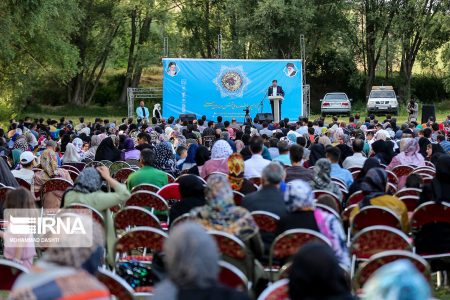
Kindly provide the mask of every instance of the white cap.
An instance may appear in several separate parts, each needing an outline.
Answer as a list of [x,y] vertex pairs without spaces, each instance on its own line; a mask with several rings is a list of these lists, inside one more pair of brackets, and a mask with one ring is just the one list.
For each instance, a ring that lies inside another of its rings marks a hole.
[[34,160],[37,159],[31,151],[24,151],[20,156],[20,163],[23,164],[28,164]]

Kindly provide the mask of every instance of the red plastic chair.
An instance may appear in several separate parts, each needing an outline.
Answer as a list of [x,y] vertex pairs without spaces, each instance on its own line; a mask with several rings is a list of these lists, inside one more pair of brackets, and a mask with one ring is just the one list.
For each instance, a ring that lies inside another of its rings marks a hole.
[[[427,202],[422,204],[416,208],[412,215],[410,220],[411,228],[411,232],[418,232],[423,226],[427,224],[439,222],[446,223],[450,223],[450,204],[444,202],[440,203],[431,202]],[[450,253],[419,253],[423,258],[428,259],[450,257]]]
[[436,175],[436,170],[434,168],[428,167],[418,167],[411,173],[416,174],[425,174],[429,175],[433,177]]
[[397,260],[404,259],[408,260],[416,267],[418,271],[422,273],[424,277],[429,282],[431,278],[430,268],[429,264],[424,259],[417,255],[408,251],[400,250],[391,250],[389,251],[385,251],[374,255],[358,269],[355,276],[353,281],[356,288],[362,288],[369,278],[380,268],[385,265]]
[[398,189],[397,190],[397,185],[394,184],[390,182],[387,183],[388,187],[387,191],[389,195],[394,195],[396,194]]
[[218,281],[222,284],[226,286],[234,289],[243,290],[248,290],[248,280],[244,273],[235,266],[227,262],[223,261],[219,261],[220,268]]
[[131,194],[130,198],[126,201],[125,206],[130,206],[147,207],[152,208],[156,210],[163,211],[168,211],[169,207],[165,199],[164,200],[161,196],[151,192],[145,191],[139,191],[132,194]]
[[116,297],[116,299],[132,300],[134,292],[132,288],[124,279],[117,275],[103,268],[99,268],[96,274],[97,279],[107,287],[111,294]]
[[86,167],[86,163],[82,162],[75,162],[73,163],[68,163],[64,164],[67,165],[72,166],[76,168],[78,172],[81,172]]
[[117,162],[113,162],[109,167],[110,173],[113,178],[115,174],[115,173],[122,169],[127,168],[131,169],[131,166],[127,163],[123,161],[115,161]]
[[312,190],[314,198],[315,199],[317,200],[320,196],[325,195],[327,195],[333,198],[333,199],[339,208],[340,212],[342,210],[342,206],[337,195],[335,195],[335,194],[325,190]]
[[356,180],[361,172],[361,170],[358,170],[351,172],[353,179]]
[[[16,189],[14,187],[4,186],[5,187],[0,187],[0,203],[1,203],[6,200],[6,195],[9,191],[14,190]],[[0,216],[0,219],[4,217],[2,216]]]
[[75,181],[79,175],[80,174],[72,170],[67,169],[69,170],[67,170],[73,182],[75,182]]
[[233,196],[235,204],[235,205],[240,206],[242,202],[242,199],[246,196],[238,191],[233,191]]
[[347,187],[346,183],[342,180],[338,178],[334,177],[333,177],[330,179],[340,187],[344,189],[347,189]]
[[381,225],[399,229],[401,229],[401,223],[399,217],[391,210],[389,208],[377,206],[366,206],[359,211],[354,217],[351,223],[352,232],[355,233],[371,226]]
[[64,208],[67,210],[71,210],[72,209],[77,210],[77,214],[78,213],[89,215],[97,222],[104,227],[105,225],[105,221],[103,216],[99,211],[92,207],[86,204],[78,203],[73,203]]
[[274,266],[274,260],[285,260],[293,256],[301,247],[310,242],[314,241],[318,241],[331,247],[331,242],[322,234],[318,232],[312,230],[306,229],[292,229],[284,232],[277,237],[274,241],[271,246],[269,257],[269,267],[271,271],[270,274],[271,280],[273,280],[273,273],[280,270]]
[[[162,252],[164,242],[168,236],[162,230],[149,227],[135,227],[126,232],[125,234],[118,238],[114,246],[114,256],[116,260],[125,261],[131,260],[146,261],[152,261],[152,255],[147,256],[148,253]],[[134,255],[135,252],[131,255],[132,250],[137,250],[140,248],[144,248],[142,256]]]
[[63,192],[72,187],[73,187],[73,185],[70,181],[60,178],[53,178],[45,182],[41,190],[40,202],[41,201],[43,208],[44,206],[45,198],[45,194],[49,193],[50,192],[61,191]]
[[196,221],[197,219],[196,217],[192,216],[188,213],[186,213],[178,217],[174,220],[170,222],[170,227],[172,228],[187,221]]
[[158,186],[151,184],[141,184],[132,188],[131,193],[134,193],[138,191],[149,191],[155,193],[157,193],[158,192],[160,188]]
[[168,178],[168,182],[169,184],[174,183],[175,183],[175,177],[172,175],[168,173],[166,173]]
[[257,299],[258,300],[289,300],[289,286],[288,288],[289,280],[287,279],[281,279],[268,286],[260,295]]
[[406,195],[399,198],[406,206],[408,211],[408,212],[412,212],[417,208],[419,201],[419,196],[410,195]]
[[341,220],[341,218],[338,212],[331,207],[327,205],[319,203],[316,203],[315,205],[317,209],[319,209],[325,212],[333,215],[339,220]]
[[352,173],[356,171],[360,171],[363,169],[360,167],[352,167],[348,169],[351,173]]
[[156,193],[159,195],[163,198],[169,203],[173,201],[179,201],[181,200],[181,196],[178,183],[171,183],[169,184],[164,186]]
[[183,176],[187,176],[187,175],[191,176],[195,176],[199,179],[205,184],[206,184],[205,178],[204,180],[202,177],[191,174],[184,174],[179,176],[175,179],[175,183],[179,183],[178,182]]
[[67,164],[62,165],[61,168],[70,171],[68,170],[73,171],[79,174],[80,172],[80,170],[79,170],[74,166],[71,165],[67,163]]
[[363,195],[362,191],[358,191],[349,196],[349,197],[347,201],[347,206],[350,206],[358,203],[364,199],[364,193]]
[[414,167],[407,165],[400,165],[393,168],[392,171],[397,177],[407,176],[411,174],[414,170]]
[[427,174],[417,174],[421,176],[422,182],[425,185],[430,184],[432,181],[434,177]]
[[261,231],[266,232],[274,233],[276,231],[279,220],[280,219],[278,215],[269,212],[263,211],[254,211],[250,213]]
[[0,281],[0,291],[9,291],[11,290],[14,283],[17,279],[22,273],[28,273],[28,270],[22,265],[13,261],[8,260],[4,259],[0,259],[0,273],[2,278]]
[[425,165],[431,167],[435,169],[436,168],[434,164],[433,163],[429,161],[425,161]]
[[152,228],[162,229],[159,219],[149,211],[141,207],[132,206],[125,207],[115,214],[114,219],[114,226],[116,230],[126,230],[129,228],[139,226],[154,227]]
[[135,172],[135,170],[130,168],[123,168],[115,172],[115,173],[113,177],[118,181],[122,183],[125,183],[130,175]]
[[404,188],[400,190],[394,195],[399,198],[400,198],[404,196],[420,196],[420,194],[422,191],[422,189],[412,188]]
[[388,182],[394,184],[396,187],[398,184],[399,180],[396,174],[389,170],[385,170],[385,171],[387,174],[387,178]]
[[31,186],[28,182],[21,178],[15,177],[16,180],[20,186],[28,190],[31,190]]

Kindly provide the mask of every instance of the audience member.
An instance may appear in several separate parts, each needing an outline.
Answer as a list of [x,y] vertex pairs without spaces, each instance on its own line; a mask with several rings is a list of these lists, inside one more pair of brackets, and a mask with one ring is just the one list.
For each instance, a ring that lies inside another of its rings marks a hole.
[[303,152],[304,148],[300,145],[294,144],[289,149],[289,157],[291,162],[291,166],[286,169],[286,178],[285,180],[287,183],[291,181],[296,179],[300,179],[308,182],[312,181],[314,177],[314,173],[312,170],[304,168],[302,165]]
[[161,187],[168,184],[168,177],[166,173],[156,168],[156,156],[154,150],[148,149],[148,148],[141,151],[140,156],[140,162],[141,168],[129,176],[127,182],[127,186],[130,191],[136,186],[142,184],[152,184],[158,187]]
[[245,166],[244,177],[247,178],[261,177],[263,169],[269,164],[270,164],[270,160],[264,159],[262,155],[263,149],[263,140],[259,137],[255,137],[250,140],[250,150],[252,154],[251,158],[245,161]]
[[343,162],[342,166],[346,169],[355,168],[362,168],[362,167],[364,163],[367,158],[364,156],[363,151],[364,145],[364,141],[360,139],[355,139],[352,144],[352,148],[354,153],[352,156],[348,156]]
[[336,178],[342,180],[346,185],[348,187],[353,183],[353,179],[352,175],[348,170],[343,168],[338,164],[340,155],[340,151],[338,148],[334,147],[328,147],[326,150],[326,154],[327,158],[331,163],[331,172],[330,176],[334,178]]

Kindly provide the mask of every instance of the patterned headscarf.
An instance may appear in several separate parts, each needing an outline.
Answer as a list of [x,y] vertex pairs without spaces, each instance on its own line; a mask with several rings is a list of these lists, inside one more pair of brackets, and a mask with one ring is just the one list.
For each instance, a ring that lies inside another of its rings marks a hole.
[[299,179],[291,181],[286,187],[286,190],[284,196],[284,200],[287,208],[290,212],[301,210],[314,210],[315,206],[314,202],[314,198],[311,187],[308,183]]
[[244,160],[241,154],[237,153],[233,153],[228,159],[228,168],[229,170],[228,179],[230,183],[233,190],[239,191],[241,188],[244,181]]
[[55,177],[55,173],[58,167],[58,163],[57,156],[56,152],[50,149],[45,149],[42,153],[40,157],[40,161],[41,167],[44,172],[45,175],[49,178]]
[[233,192],[228,181],[227,177],[217,174],[212,174],[208,179],[205,194],[207,205],[192,210],[190,214],[197,218],[202,225],[207,228],[227,232],[236,236],[244,241],[248,239],[258,232],[258,228],[254,220],[249,211],[244,208],[235,206],[233,198]]
[[227,141],[223,140],[219,140],[214,143],[214,144],[211,151],[211,159],[214,160],[226,159],[227,158],[233,153],[233,151],[231,147]]
[[163,142],[157,145],[156,144],[155,151],[156,156],[155,159],[155,167],[161,170],[169,173],[175,176],[178,172],[176,167],[176,163],[172,148],[167,142]]
[[100,175],[96,169],[92,167],[88,167],[90,168],[85,168],[78,176],[74,184],[74,186],[73,190],[85,194],[91,193],[100,190],[100,189],[102,185],[102,179]]
[[14,149],[19,149],[24,152],[27,151],[29,151],[29,147],[25,137],[23,136],[19,136],[14,143],[13,148]]
[[364,286],[365,295],[364,299],[369,300],[376,300],[380,299],[389,300],[421,300],[430,299],[431,294],[429,285],[424,278],[409,260],[399,260],[384,266],[377,270]]
[[331,164],[328,159],[322,158],[318,160],[314,166],[314,170],[315,180],[317,177],[317,181],[321,182],[325,185],[326,185],[331,182]]
[[75,138],[72,142],[73,145],[75,146],[77,153],[81,153],[82,151],[83,141],[79,138]]
[[362,191],[365,196],[362,202],[360,202],[362,207],[370,205],[370,200],[378,196],[384,195],[385,193],[387,182],[387,174],[385,170],[381,168],[371,168],[367,173],[360,187]]

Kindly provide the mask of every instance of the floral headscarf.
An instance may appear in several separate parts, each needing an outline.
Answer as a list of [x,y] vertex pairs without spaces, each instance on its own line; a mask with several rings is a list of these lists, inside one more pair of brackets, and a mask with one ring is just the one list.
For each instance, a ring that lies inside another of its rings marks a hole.
[[155,167],[161,170],[176,176],[178,173],[176,166],[176,163],[172,148],[167,142],[163,142],[157,145],[156,144],[155,151],[156,156],[155,159]]
[[13,148],[14,149],[18,149],[24,152],[27,151],[29,151],[29,147],[25,137],[23,136],[19,136],[14,143]]
[[298,179],[292,181],[286,186],[286,190],[284,196],[284,200],[287,208],[290,212],[301,210],[314,210],[315,206],[314,202],[314,198],[311,187],[307,182]]
[[244,181],[244,160],[241,154],[237,153],[233,153],[228,159],[228,167],[229,171],[228,178],[231,185],[232,190],[234,190],[239,191],[241,188]]
[[314,166],[314,178],[311,184],[312,188],[318,190],[326,190],[331,192],[337,195],[339,199],[342,199],[342,193],[339,188],[336,184],[332,182],[331,177],[331,164],[326,158],[320,158]]
[[226,159],[227,158],[233,153],[233,151],[231,147],[227,141],[223,140],[219,140],[214,143],[214,144],[211,151],[211,159],[214,160]]
[[72,142],[72,143],[75,147],[78,154],[82,153],[83,141],[79,138],[75,138]]
[[413,138],[405,138],[401,140],[401,151],[396,157],[396,158],[401,164],[406,165],[412,165],[419,166],[424,165],[424,159],[422,155],[420,153],[420,148],[419,144],[417,140]]
[[40,161],[41,167],[44,172],[45,175],[49,178],[55,177],[55,173],[58,167],[58,163],[57,156],[56,152],[50,149],[45,149],[42,153],[40,157]]
[[384,195],[385,193],[387,182],[387,174],[385,170],[381,168],[371,168],[367,173],[360,187],[365,197],[360,203],[361,208],[362,207],[370,205],[370,200],[378,196]]
[[190,214],[196,218],[205,228],[222,231],[232,234],[245,241],[258,232],[258,228],[254,220],[249,211],[244,208],[235,206],[233,198],[233,192],[228,181],[227,177],[215,173],[208,178],[206,191],[205,194],[207,205],[193,209]]

